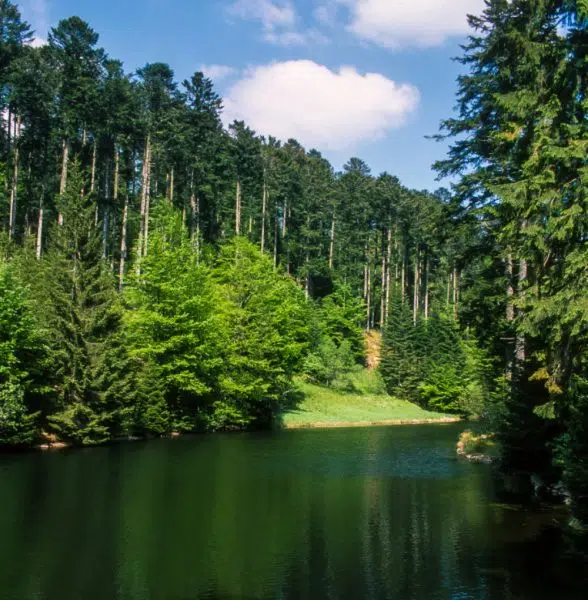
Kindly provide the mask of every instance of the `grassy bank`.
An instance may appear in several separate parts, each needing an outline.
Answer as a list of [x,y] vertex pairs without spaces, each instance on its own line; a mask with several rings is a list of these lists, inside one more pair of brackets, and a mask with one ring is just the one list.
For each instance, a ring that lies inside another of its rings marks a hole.
[[282,426],[286,428],[309,428],[407,424],[435,422],[450,422],[459,420],[448,415],[426,411],[414,404],[392,398],[385,393],[376,374],[363,371],[352,376],[345,385],[337,388],[327,388],[300,381],[297,385],[298,391],[296,404],[282,413]]

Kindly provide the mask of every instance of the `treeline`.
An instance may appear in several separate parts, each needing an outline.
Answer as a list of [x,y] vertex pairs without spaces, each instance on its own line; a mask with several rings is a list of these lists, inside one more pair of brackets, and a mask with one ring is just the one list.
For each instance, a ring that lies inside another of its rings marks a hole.
[[[460,176],[454,191],[464,211],[477,220],[479,234],[485,245],[483,266],[464,294],[463,303],[469,307],[460,314],[463,323],[478,321],[477,333],[501,364],[503,376],[497,379],[488,411],[503,448],[502,467],[512,473],[528,475],[532,472],[538,493],[545,493],[563,478],[576,519],[588,525],[588,130],[586,87],[588,83],[588,6],[583,0],[486,0],[484,13],[469,19],[472,33],[460,59],[466,71],[458,80],[458,115],[443,122],[441,136],[452,140],[448,158],[436,164],[439,174]],[[476,309],[486,316],[473,317]]]
[[12,2],[0,0],[1,47],[0,222],[3,227],[0,318],[0,443],[15,445],[32,443],[43,437],[90,445],[121,437],[268,425],[290,398],[292,376],[300,374],[327,386],[363,359],[363,329],[385,325],[396,296],[410,308],[411,319],[429,318],[436,306],[457,315],[460,293],[459,249],[451,238],[455,209],[448,192],[429,193],[405,189],[393,175],[372,176],[366,163],[353,157],[339,174],[315,149],[308,152],[297,142],[262,138],[240,121],[222,128],[222,102],[209,79],[199,72],[178,85],[168,64],[149,64],[130,75],[98,45],[98,35],[83,20],[72,16],[50,30],[47,46],[32,47],[32,33]]

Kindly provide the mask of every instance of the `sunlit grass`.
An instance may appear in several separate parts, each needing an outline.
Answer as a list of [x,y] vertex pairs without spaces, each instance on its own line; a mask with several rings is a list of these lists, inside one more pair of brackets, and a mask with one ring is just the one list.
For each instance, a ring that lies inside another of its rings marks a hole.
[[295,406],[285,411],[282,416],[282,424],[286,427],[307,427],[383,424],[395,422],[402,422],[447,420],[448,415],[427,411],[415,404],[393,398],[387,395],[377,374],[373,372],[362,371],[354,374],[348,380],[336,388],[328,388],[301,381],[297,382],[299,400]]

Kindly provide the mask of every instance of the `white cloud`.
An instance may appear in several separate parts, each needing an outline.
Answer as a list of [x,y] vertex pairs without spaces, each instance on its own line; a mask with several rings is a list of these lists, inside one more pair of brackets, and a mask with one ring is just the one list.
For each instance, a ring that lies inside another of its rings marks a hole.
[[441,44],[451,37],[467,34],[468,30],[466,15],[480,13],[484,5],[484,0],[328,0],[322,5],[328,7],[338,3],[348,5],[351,20],[348,29],[362,38],[382,46],[394,49],[409,47],[433,47]]
[[228,7],[229,15],[243,19],[250,20],[259,21],[266,33],[274,33],[278,30],[283,29],[290,29],[294,27],[296,23],[296,13],[291,0],[237,0]]
[[235,0],[228,7],[227,11],[229,16],[261,23],[264,40],[273,44],[285,46],[297,46],[309,43],[327,43],[326,37],[315,29],[299,30],[298,25],[300,20],[295,8],[293,0]]
[[210,65],[201,65],[199,70],[205,74],[209,78],[217,82],[221,81],[234,75],[238,73],[238,69],[227,65],[212,64]]
[[47,44],[47,40],[43,38],[35,36],[32,40],[30,45],[35,48],[41,47],[46,45]]
[[265,135],[271,134],[283,140],[294,137],[306,146],[334,151],[350,149],[363,141],[382,138],[391,130],[404,124],[408,117],[419,104],[419,91],[409,84],[399,84],[378,73],[360,74],[354,67],[342,67],[337,71],[331,71],[326,67],[307,60],[274,63],[250,69],[229,91],[225,98],[224,119],[228,123],[235,119],[244,120],[254,129]]

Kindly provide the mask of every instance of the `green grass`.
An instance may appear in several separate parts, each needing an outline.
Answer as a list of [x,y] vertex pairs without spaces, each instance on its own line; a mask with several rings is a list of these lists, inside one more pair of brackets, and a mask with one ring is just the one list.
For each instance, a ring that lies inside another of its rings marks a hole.
[[302,381],[296,382],[299,400],[294,407],[287,410],[282,414],[282,425],[287,428],[319,427],[382,424],[396,422],[431,421],[451,419],[448,415],[426,411],[412,403],[392,398],[386,394],[377,374],[363,371],[348,378],[344,387],[351,391],[343,391],[339,385],[337,389],[318,386]]

